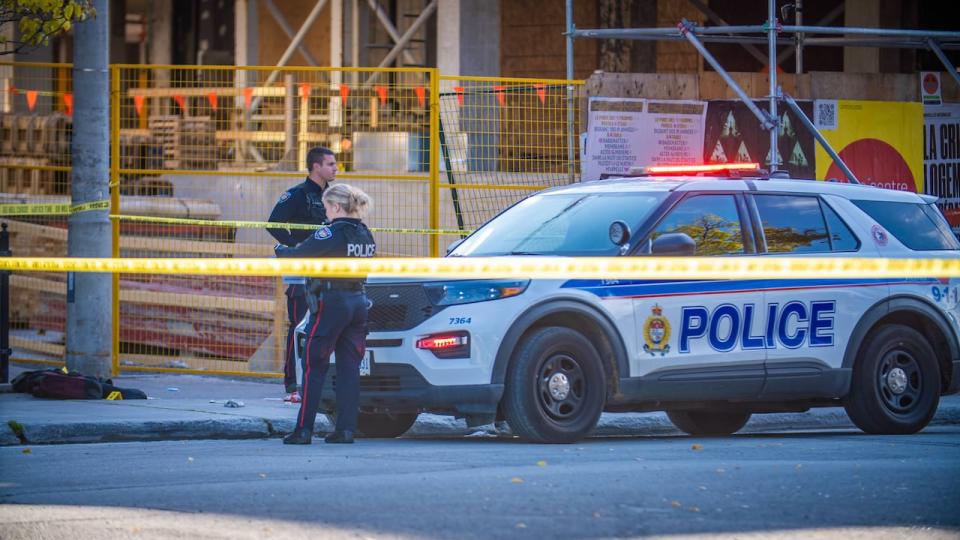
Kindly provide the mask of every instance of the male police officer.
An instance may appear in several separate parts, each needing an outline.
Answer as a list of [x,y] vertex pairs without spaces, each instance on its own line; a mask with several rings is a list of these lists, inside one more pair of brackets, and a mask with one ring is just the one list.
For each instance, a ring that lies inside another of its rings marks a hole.
[[[335,180],[337,166],[334,154],[330,149],[323,147],[313,147],[307,154],[306,163],[308,174],[306,180],[283,193],[276,204],[269,218],[269,222],[321,225],[328,221],[322,201],[322,194],[329,184]],[[284,277],[283,282],[289,285],[286,291],[287,298],[288,328],[284,369],[284,383],[287,394],[286,401],[300,402],[294,352],[295,328],[305,315],[307,309],[303,278],[293,277]],[[306,229],[266,229],[281,245],[293,247],[313,235],[314,231]]]

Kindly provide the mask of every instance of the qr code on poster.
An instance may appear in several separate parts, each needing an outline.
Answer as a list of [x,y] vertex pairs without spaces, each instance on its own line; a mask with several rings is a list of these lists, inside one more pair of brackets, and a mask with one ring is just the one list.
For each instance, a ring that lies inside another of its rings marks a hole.
[[837,100],[816,100],[814,103],[814,123],[817,128],[823,130],[832,130],[837,129]]

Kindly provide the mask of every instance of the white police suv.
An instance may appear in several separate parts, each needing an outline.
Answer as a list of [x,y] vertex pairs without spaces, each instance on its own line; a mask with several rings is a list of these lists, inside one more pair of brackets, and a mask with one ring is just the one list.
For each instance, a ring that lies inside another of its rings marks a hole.
[[[371,302],[367,351],[362,370],[360,431],[367,436],[397,436],[408,429],[421,411],[462,416],[474,424],[504,418],[517,435],[536,442],[573,442],[589,434],[603,411],[665,411],[678,428],[691,435],[728,435],[742,428],[752,414],[842,406],[856,425],[868,433],[913,433],[925,427],[935,412],[941,395],[960,391],[960,280],[903,277],[899,279],[821,279],[814,276],[801,280],[582,280],[371,280],[366,288]],[[708,256],[959,257],[960,245],[931,197],[861,185],[779,178],[731,166],[725,171],[676,169],[669,175],[641,176],[577,184],[539,192],[505,210],[452,249],[448,256]],[[333,392],[323,392],[325,408],[333,409]]]

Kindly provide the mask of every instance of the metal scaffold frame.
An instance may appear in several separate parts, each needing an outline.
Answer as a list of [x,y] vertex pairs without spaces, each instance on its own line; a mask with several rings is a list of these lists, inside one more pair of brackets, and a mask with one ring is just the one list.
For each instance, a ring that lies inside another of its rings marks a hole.
[[[796,48],[797,73],[802,73],[802,52],[804,46],[830,46],[928,49],[937,57],[959,86],[960,75],[943,50],[960,50],[960,32],[852,27],[839,27],[802,25],[801,10],[796,9],[796,25],[784,25],[777,19],[776,0],[768,0],[768,19],[763,25],[727,25],[701,2],[694,0],[689,1],[719,25],[710,27],[700,26],[684,19],[675,28],[652,28],[576,29],[573,20],[573,0],[566,0],[567,79],[573,79],[573,40],[577,38],[672,41],[688,40],[716,71],[758,119],[762,127],[770,131],[770,170],[775,171],[781,164],[778,148],[778,103],[782,102],[800,118],[801,122],[853,183],[859,183],[853,173],[797,104],[778,84],[776,67],[780,62],[776,50],[777,45],[792,45]],[[704,43],[732,43],[744,45],[756,57],[757,49],[754,44],[767,43],[767,63],[769,75],[769,109],[765,111],[759,108],[706,48]],[[781,38],[782,33],[794,34],[794,38]],[[571,131],[569,143],[572,149],[573,135]],[[836,14],[830,14],[826,19],[832,19]],[[756,36],[748,34],[766,34],[766,36]],[[797,6],[802,5],[802,0],[797,0]]]

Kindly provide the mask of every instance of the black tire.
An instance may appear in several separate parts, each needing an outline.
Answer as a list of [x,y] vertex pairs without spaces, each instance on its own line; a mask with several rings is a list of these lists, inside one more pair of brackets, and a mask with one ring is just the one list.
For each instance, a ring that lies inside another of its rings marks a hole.
[[606,392],[605,375],[598,353],[584,336],[571,329],[559,327],[546,327],[535,330],[525,338],[514,352],[507,373],[506,385],[502,406],[505,417],[513,432],[528,441],[542,443],[572,443],[586,437],[595,427],[604,407]]
[[669,419],[678,429],[692,436],[727,436],[739,431],[751,417],[751,413],[745,412],[725,411],[689,410],[666,411]]
[[920,431],[929,423],[935,413],[939,403],[941,382],[935,352],[924,336],[912,328],[903,325],[889,324],[870,333],[860,350],[853,371],[850,393],[844,400],[846,412],[855,425],[866,433],[877,434],[910,434]]
[[[356,436],[366,438],[395,438],[401,436],[412,427],[418,417],[418,413],[372,413],[360,411],[359,415]],[[332,425],[336,425],[336,411],[325,414]]]

